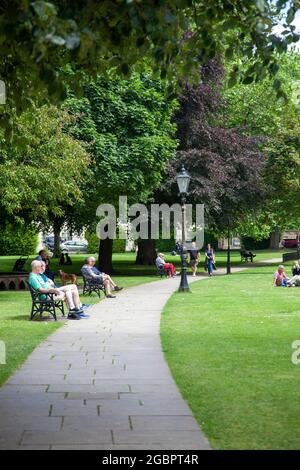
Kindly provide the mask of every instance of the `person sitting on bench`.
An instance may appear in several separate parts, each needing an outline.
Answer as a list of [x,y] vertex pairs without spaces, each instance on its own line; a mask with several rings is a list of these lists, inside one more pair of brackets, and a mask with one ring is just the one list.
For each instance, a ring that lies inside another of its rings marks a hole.
[[47,300],[47,294],[54,293],[54,300],[66,300],[69,309],[69,313],[68,318],[76,319],[80,319],[80,315],[81,315],[85,312],[80,308],[81,304],[78,292],[76,285],[76,290],[69,285],[68,286],[56,287],[52,280],[46,279],[43,275],[44,266],[42,262],[38,260],[35,260],[31,262],[32,271],[29,276],[28,282],[33,289],[41,294],[40,297],[41,300]]
[[158,253],[158,255],[156,259],[156,263],[157,269],[162,270],[167,272],[168,277],[175,277],[177,273],[176,272],[174,265],[171,263],[166,263],[164,259],[165,255],[162,253]]
[[114,283],[110,276],[106,274],[99,271],[95,266],[96,260],[94,257],[89,257],[86,259],[86,263],[81,270],[82,274],[85,279],[94,283],[103,284],[105,288],[106,298],[116,298],[111,292],[112,290],[119,291],[123,289],[123,287],[120,287]]

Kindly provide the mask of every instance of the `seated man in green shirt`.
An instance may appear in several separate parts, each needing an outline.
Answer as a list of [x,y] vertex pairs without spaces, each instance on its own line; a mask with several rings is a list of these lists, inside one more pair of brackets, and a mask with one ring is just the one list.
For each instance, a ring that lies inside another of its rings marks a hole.
[[77,289],[70,289],[70,286],[66,286],[58,287],[52,286],[41,276],[42,270],[42,262],[38,260],[35,260],[31,263],[32,271],[29,276],[28,282],[33,289],[37,291],[41,294],[41,300],[46,300],[46,294],[53,293],[55,300],[66,300],[69,309],[69,313],[68,318],[80,319],[79,315],[83,313],[83,310],[80,309],[80,300],[79,295]]

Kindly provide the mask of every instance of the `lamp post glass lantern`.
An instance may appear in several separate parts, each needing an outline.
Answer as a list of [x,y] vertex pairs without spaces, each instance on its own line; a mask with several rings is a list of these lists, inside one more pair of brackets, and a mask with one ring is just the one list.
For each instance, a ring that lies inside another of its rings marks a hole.
[[190,180],[190,176],[185,169],[183,165],[182,166],[180,173],[179,173],[176,178],[179,190],[179,192],[182,198],[183,195],[186,196],[188,192],[188,189]]
[[187,252],[185,244],[185,232],[186,206],[185,208],[186,197],[188,193],[188,189],[190,181],[190,176],[185,169],[183,164],[181,170],[176,178],[181,198],[182,212],[182,233],[181,256],[181,279],[179,289],[180,292],[186,292],[190,291],[187,279]]

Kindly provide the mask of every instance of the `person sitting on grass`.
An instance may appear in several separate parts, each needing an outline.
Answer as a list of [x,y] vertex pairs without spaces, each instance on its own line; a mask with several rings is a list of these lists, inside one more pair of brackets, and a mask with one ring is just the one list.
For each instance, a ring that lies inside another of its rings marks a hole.
[[57,287],[53,284],[49,282],[49,277],[47,281],[43,278],[41,274],[43,269],[42,262],[38,260],[34,260],[31,264],[32,271],[29,275],[28,281],[31,287],[36,291],[40,293],[40,300],[47,300],[47,294],[54,294],[54,300],[66,300],[69,310],[68,319],[81,319],[80,315],[83,314],[83,310],[80,307],[80,301],[78,292],[68,286]]
[[293,274],[292,278],[287,281],[287,287],[296,287],[300,286],[300,269],[299,264],[298,262],[294,262],[292,269],[292,274]]
[[158,255],[156,259],[156,264],[157,268],[166,271],[168,277],[175,277],[177,273],[173,264],[171,263],[166,263],[164,257],[165,259],[165,255],[162,253],[158,253]]
[[293,276],[300,276],[300,271],[299,262],[297,261],[296,260],[293,264],[292,268],[292,272]]
[[277,270],[274,274],[273,282],[273,286],[286,287],[287,285],[288,279],[285,273],[285,269],[283,265],[279,265]]
[[95,265],[97,260],[93,257],[88,257],[85,264],[81,270],[83,277],[87,280],[92,282],[96,284],[103,284],[105,288],[106,298],[113,298],[117,297],[112,294],[112,290],[119,291],[123,289],[123,287],[120,287],[116,284],[114,282],[109,275],[102,272],[97,269]]

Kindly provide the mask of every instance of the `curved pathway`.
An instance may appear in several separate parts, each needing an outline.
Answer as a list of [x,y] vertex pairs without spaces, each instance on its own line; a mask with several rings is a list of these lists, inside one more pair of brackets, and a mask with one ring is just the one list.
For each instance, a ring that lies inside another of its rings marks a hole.
[[[173,380],[162,353],[159,333],[161,312],[170,295],[178,288],[179,282],[179,277],[153,282],[130,288],[119,293],[117,299],[105,299],[88,310],[90,319],[70,322],[52,335],[34,351],[23,365],[0,390],[0,448],[5,449],[158,449],[209,449],[209,443],[202,433],[187,404],[181,396]],[[201,278],[189,278],[190,282]],[[223,268],[217,273],[224,274]]]
[[209,445],[199,428],[187,404],[182,398],[172,378],[161,349],[159,332],[161,311],[170,296],[178,287],[179,277],[140,285],[120,292],[116,299],[106,299],[89,309],[90,318],[71,322],[53,334],[34,351],[20,369],[14,374],[0,391],[0,448],[23,449],[208,449]]

